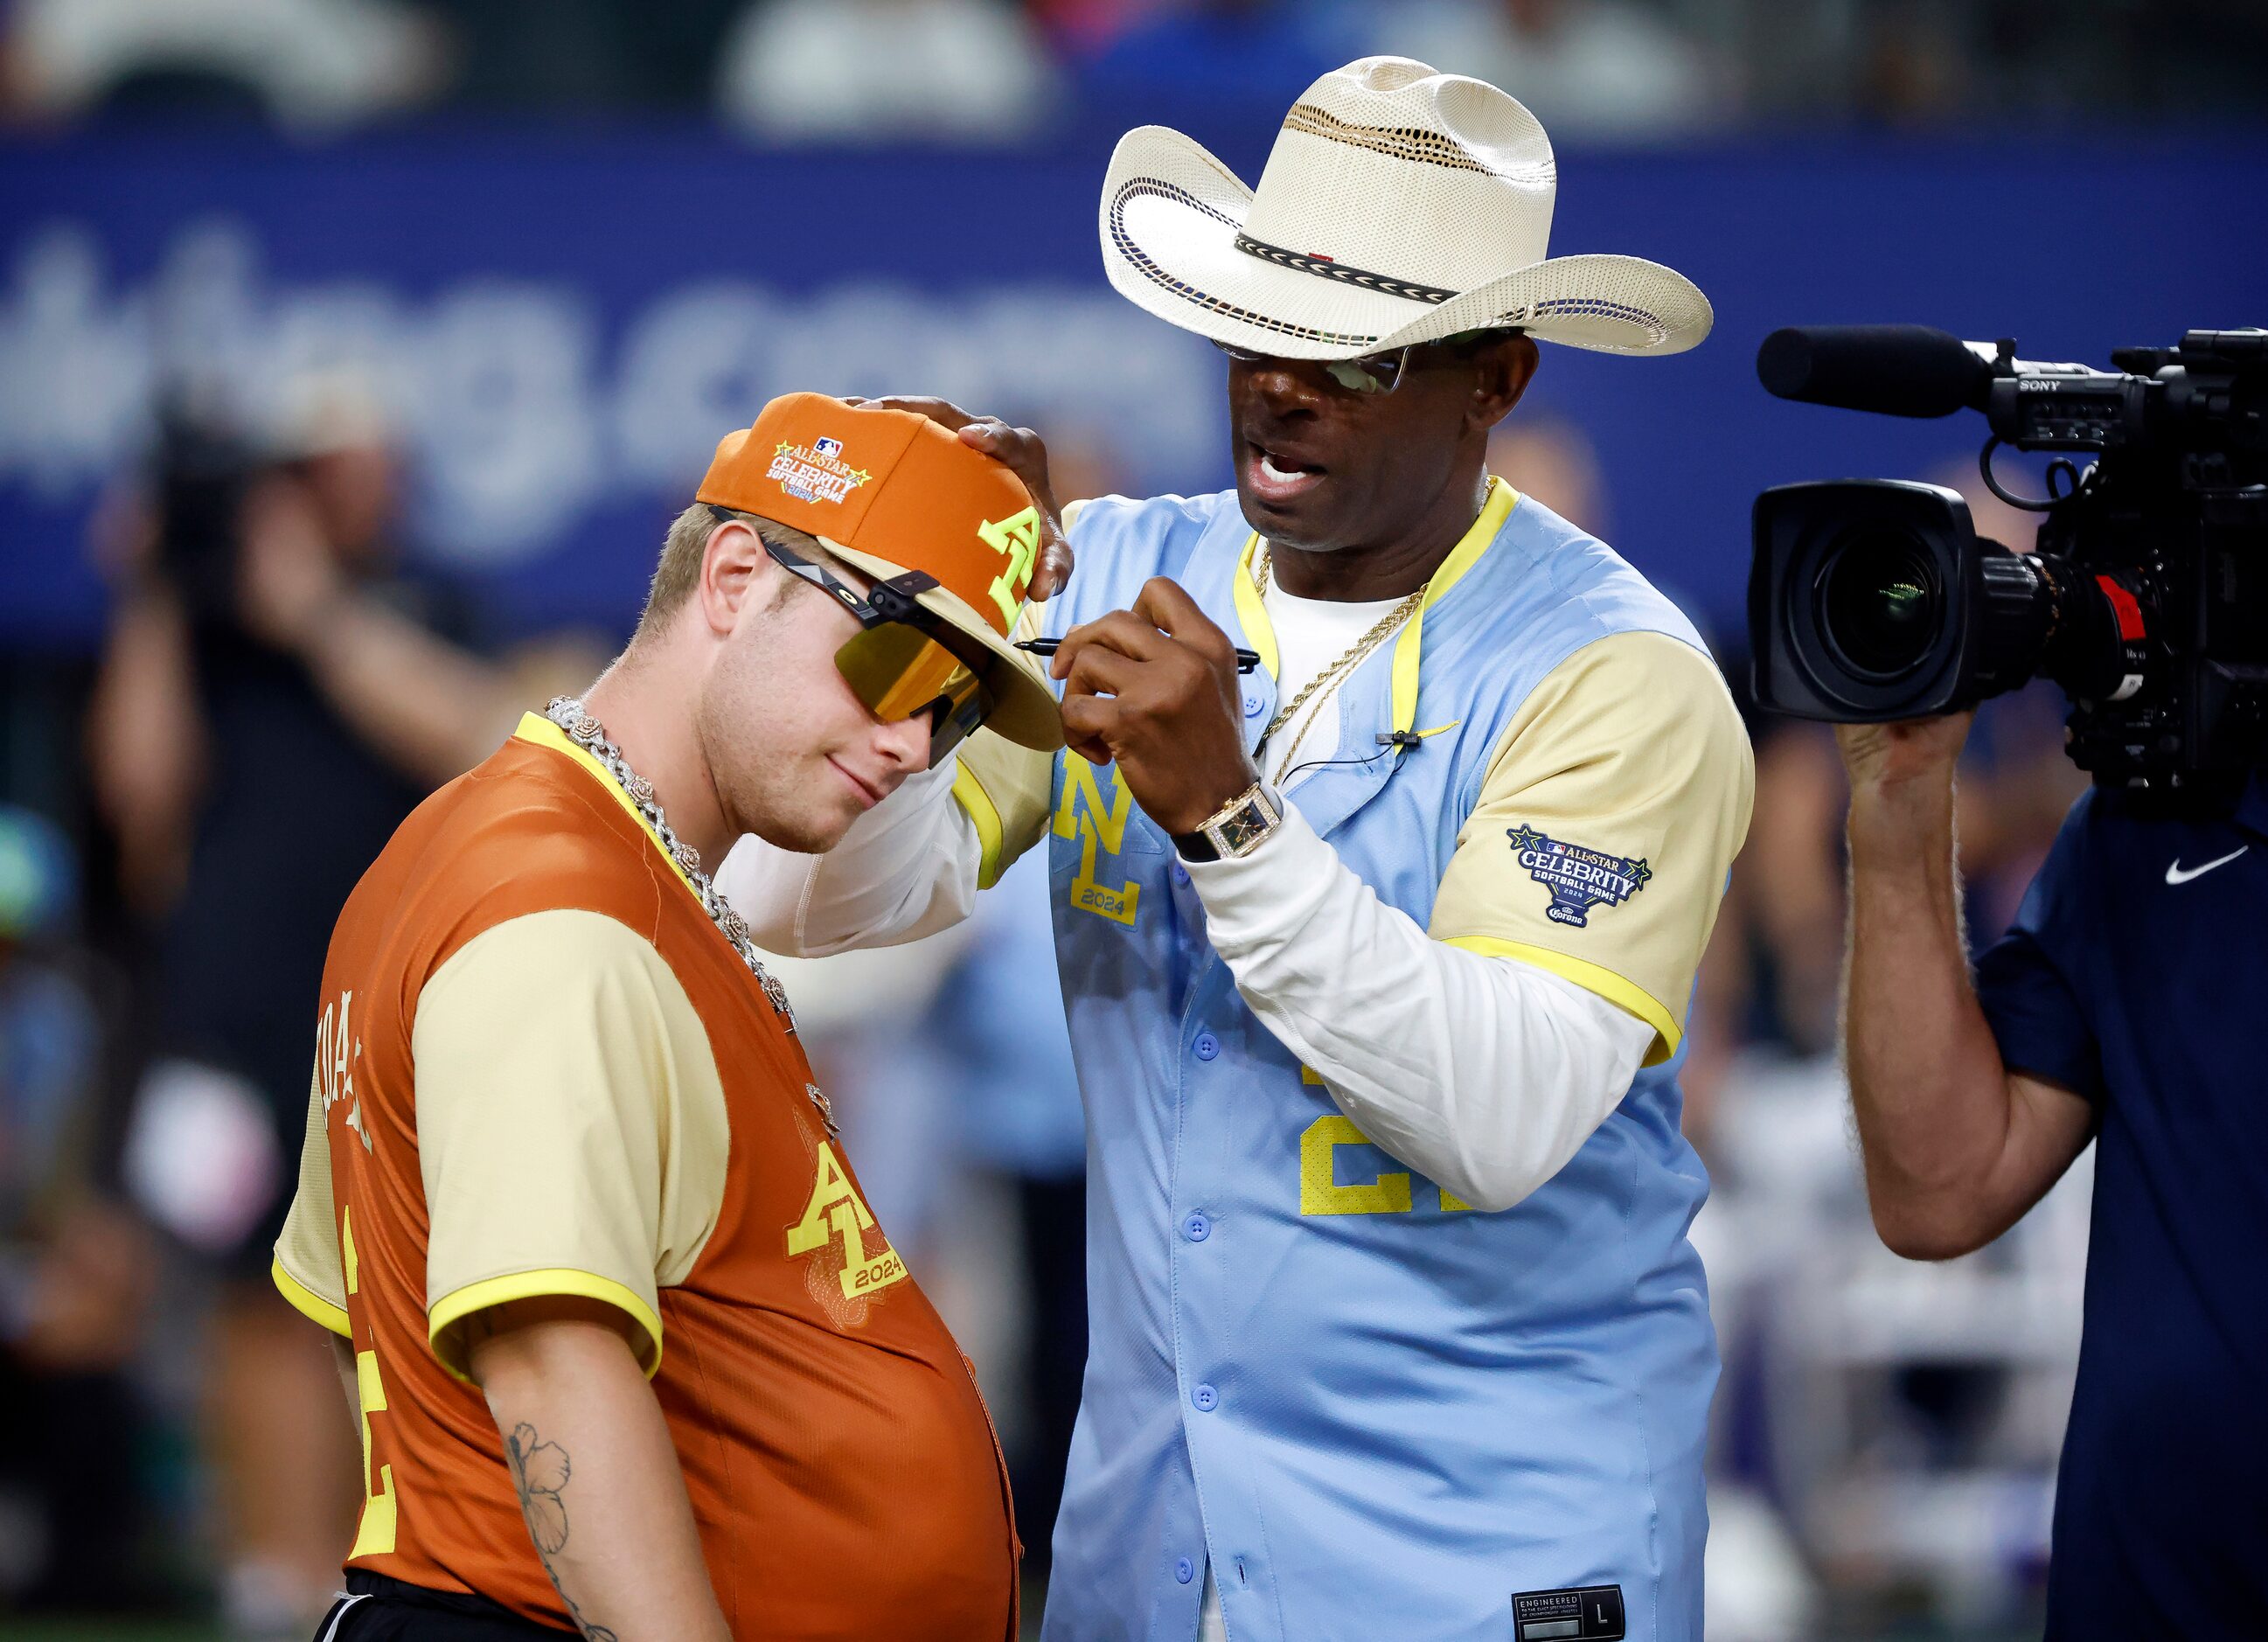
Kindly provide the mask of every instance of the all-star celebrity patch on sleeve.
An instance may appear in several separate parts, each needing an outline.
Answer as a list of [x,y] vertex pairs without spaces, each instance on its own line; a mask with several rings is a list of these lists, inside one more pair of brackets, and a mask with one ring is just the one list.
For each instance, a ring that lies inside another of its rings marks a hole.
[[1536,964],[1602,996],[1655,1028],[1648,1065],[1674,1056],[1682,1038],[1695,973],[1712,928],[1731,862],[1745,836],[1754,785],[1751,753],[1734,702],[1712,660],[1690,644],[1667,635],[1637,631],[1598,638],[1560,664],[1529,694],[1502,738],[1438,893],[1429,933],[1454,946]]
[[412,1035],[419,1165],[430,1218],[426,1280],[429,1328],[436,1356],[454,1373],[466,1373],[465,1321],[491,1306],[538,1296],[579,1295],[612,1304],[634,1320],[647,1373],[659,1367],[663,1343],[658,1291],[684,1278],[713,1228],[722,1203],[729,1138],[724,1096],[704,1027],[681,983],[652,945],[623,924],[598,912],[570,909],[532,913],[501,923],[475,938],[437,969],[420,991]]

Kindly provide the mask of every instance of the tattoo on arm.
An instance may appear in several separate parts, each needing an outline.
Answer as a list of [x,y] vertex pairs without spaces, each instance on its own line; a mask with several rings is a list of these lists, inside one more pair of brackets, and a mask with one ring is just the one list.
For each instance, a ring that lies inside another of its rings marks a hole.
[[590,1642],[620,1642],[615,1631],[587,1620],[573,1600],[564,1590],[553,1560],[564,1548],[570,1536],[570,1525],[563,1494],[571,1476],[571,1458],[560,1444],[541,1440],[531,1423],[519,1422],[504,1436],[506,1455],[526,1522],[547,1574],[580,1633]]

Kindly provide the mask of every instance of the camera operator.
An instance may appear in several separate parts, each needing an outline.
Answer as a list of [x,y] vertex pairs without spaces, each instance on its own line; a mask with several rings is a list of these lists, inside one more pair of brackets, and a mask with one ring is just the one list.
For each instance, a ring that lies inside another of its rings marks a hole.
[[2008,934],[1981,957],[1973,985],[1966,960],[1954,835],[1954,769],[1971,718],[1960,715],[1836,728],[1850,782],[1851,940],[1846,997],[1849,1071],[1874,1220],[1888,1246],[1911,1259],[1948,1259],[1982,1248],[2021,1219],[2094,1139],[2098,1146],[2081,1357],[2057,1491],[2047,1634],[2051,1640],[2268,1637],[2268,1515],[2260,1481],[2268,1450],[2268,1293],[2259,1264],[2268,1244],[2268,1087],[2253,1030],[2268,997],[2268,781],[2258,772],[2218,814],[2152,813],[2118,789],[2095,786],[2076,803]]
[[197,426],[173,428],[157,492],[126,527],[122,579],[90,725],[90,755],[128,887],[153,924],[151,1021],[158,1056],[142,1081],[123,1150],[126,1183],[145,1211],[178,1237],[217,1283],[206,1381],[205,1436],[217,1475],[228,1634],[243,1638],[305,1635],[336,1585],[337,1546],[349,1533],[357,1458],[339,1421],[334,1368],[269,1282],[270,1251],[290,1197],[306,1125],[311,1020],[330,926],[339,907],[393,830],[429,791],[484,757],[521,708],[594,669],[594,651],[494,662],[461,645],[451,600],[395,566],[398,465],[377,401],[357,379],[326,372],[284,385],[276,438],[255,452]]

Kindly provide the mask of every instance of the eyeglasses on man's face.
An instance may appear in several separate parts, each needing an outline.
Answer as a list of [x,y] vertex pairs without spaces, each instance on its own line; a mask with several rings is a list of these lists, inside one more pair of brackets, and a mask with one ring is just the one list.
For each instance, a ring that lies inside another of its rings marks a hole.
[[[926,713],[932,717],[931,768],[935,766],[980,725],[995,703],[979,679],[988,659],[980,646],[915,598],[939,585],[935,578],[917,571],[874,583],[864,595],[815,562],[756,533],[768,555],[791,574],[825,593],[859,622],[861,630],[835,652],[837,669],[861,703],[880,721],[890,724]],[[709,510],[718,521],[755,526],[748,517],[712,504]]]
[[1445,353],[1456,357],[1467,357],[1499,332],[1469,331],[1434,342],[1412,343],[1398,349],[1344,360],[1294,361],[1248,350],[1214,340],[1213,346],[1233,361],[1248,365],[1318,364],[1340,387],[1359,395],[1391,394],[1414,367],[1423,365],[1429,352]]

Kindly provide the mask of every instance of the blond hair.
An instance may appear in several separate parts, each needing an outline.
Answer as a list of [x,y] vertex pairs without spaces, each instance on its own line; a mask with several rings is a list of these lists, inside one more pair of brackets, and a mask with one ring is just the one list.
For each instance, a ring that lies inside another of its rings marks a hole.
[[[708,504],[695,502],[678,514],[667,531],[649,588],[645,604],[631,643],[635,644],[666,624],[698,585],[706,548],[713,534],[725,521]],[[784,548],[807,558],[823,558],[823,550],[810,534],[770,519],[732,510],[728,517],[748,525],[766,543]],[[780,590],[776,604],[790,594],[796,585],[791,578]]]

